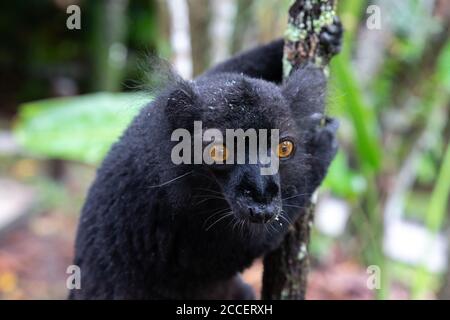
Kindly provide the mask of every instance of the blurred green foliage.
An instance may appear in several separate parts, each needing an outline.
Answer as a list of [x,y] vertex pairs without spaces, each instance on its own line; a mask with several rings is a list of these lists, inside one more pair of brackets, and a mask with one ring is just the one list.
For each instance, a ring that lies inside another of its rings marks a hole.
[[[56,96],[82,94],[98,91],[122,91],[134,86],[142,71],[139,63],[144,52],[150,55],[160,51],[161,47],[167,47],[168,35],[159,25],[158,12],[158,2],[151,0],[121,0],[127,7],[123,10],[116,10],[118,1],[90,0],[65,1],[53,0],[29,0],[25,1],[1,1],[0,6],[0,29],[3,39],[0,43],[0,79],[2,83],[0,90],[0,114],[13,114],[18,105],[24,102]],[[81,9],[81,30],[66,29],[67,5],[72,2],[78,4]],[[114,43],[115,52],[108,53]],[[125,59],[118,59],[123,55]]]
[[95,93],[76,97],[60,98],[30,102],[22,105],[14,130],[18,142],[27,150],[35,156],[47,158],[71,160],[94,164],[99,164],[111,146],[121,134],[142,106],[152,99],[136,93]]

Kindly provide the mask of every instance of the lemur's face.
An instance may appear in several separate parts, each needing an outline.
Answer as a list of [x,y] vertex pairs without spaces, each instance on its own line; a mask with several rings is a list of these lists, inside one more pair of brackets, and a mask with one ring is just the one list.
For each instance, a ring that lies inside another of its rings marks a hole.
[[[218,128],[225,138],[214,145],[209,152],[225,164],[214,164],[207,166],[210,173],[218,183],[222,193],[236,219],[254,224],[262,224],[273,223],[282,213],[282,175],[296,157],[298,137],[296,130],[296,125],[292,118],[288,104],[277,86],[265,82],[255,81],[245,83],[234,79],[228,79],[223,87],[214,88],[212,84],[204,88],[209,94],[203,95],[205,108],[202,114],[203,129],[210,128]],[[238,135],[240,128],[242,136]],[[231,132],[236,133],[230,137]]]
[[[222,136],[202,141],[202,154],[212,162],[193,166],[194,171],[202,175],[208,175],[209,179],[205,179],[205,186],[199,194],[208,195],[213,199],[221,199],[229,206],[217,218],[228,216],[228,220],[242,222],[247,225],[274,224],[280,225],[288,220],[283,214],[284,207],[283,198],[289,198],[289,206],[300,207],[304,199],[298,194],[302,190],[295,184],[299,181],[306,181],[305,154],[302,145],[302,135],[295,120],[289,103],[279,87],[263,81],[243,79],[235,76],[229,79],[220,79],[221,87],[214,82],[197,84],[193,91],[198,97],[193,107],[192,118],[183,120],[201,122],[201,132],[204,138],[213,129]],[[193,125],[186,122],[185,126],[195,136]],[[213,208],[216,202],[205,202],[206,206],[210,204]],[[239,130],[245,135],[239,137]],[[255,134],[250,138],[250,132]],[[218,210],[212,210],[213,215]],[[212,222],[219,219],[211,219]],[[256,161],[254,155],[256,151]]]

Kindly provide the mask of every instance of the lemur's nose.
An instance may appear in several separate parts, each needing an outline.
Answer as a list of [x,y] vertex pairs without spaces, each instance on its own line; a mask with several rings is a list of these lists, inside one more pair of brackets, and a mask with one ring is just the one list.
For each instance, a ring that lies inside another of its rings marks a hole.
[[278,175],[261,175],[258,166],[248,166],[244,168],[245,172],[241,180],[238,191],[244,195],[243,205],[243,209],[247,216],[248,220],[255,223],[266,223],[271,221],[280,213],[281,209],[280,188]]
[[267,223],[271,221],[278,215],[280,210],[279,206],[278,206],[271,204],[267,205],[263,204],[259,204],[257,205],[253,205],[248,208],[249,212],[249,219],[251,222],[258,223]]
[[257,173],[251,174],[247,173],[241,185],[242,190],[246,196],[250,198],[257,203],[266,204],[270,203],[273,199],[279,195],[280,189],[279,185],[276,180],[274,176],[261,176],[258,171]]

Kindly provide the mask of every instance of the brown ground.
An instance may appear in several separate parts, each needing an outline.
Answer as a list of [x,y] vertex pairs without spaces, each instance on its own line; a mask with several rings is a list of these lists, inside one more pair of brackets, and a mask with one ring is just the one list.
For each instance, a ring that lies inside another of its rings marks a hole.
[[[67,267],[71,262],[73,251],[73,243],[77,216],[53,212],[33,217],[32,218],[0,238],[0,298],[7,299],[63,299],[66,295],[65,281],[67,276],[65,272]],[[365,271],[361,266],[354,262],[340,258],[330,258],[326,264],[314,268],[310,276],[309,287],[307,299],[371,299],[374,295],[364,286],[367,278]],[[258,260],[252,267],[244,273],[245,280],[253,286],[256,292],[260,293],[261,285],[262,263]]]

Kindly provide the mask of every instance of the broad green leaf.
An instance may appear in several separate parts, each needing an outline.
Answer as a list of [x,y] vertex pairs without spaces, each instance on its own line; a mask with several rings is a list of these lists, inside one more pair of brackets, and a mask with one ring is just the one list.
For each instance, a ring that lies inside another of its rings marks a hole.
[[139,110],[143,106],[150,101],[151,97],[136,93],[97,93],[73,97],[50,99],[26,103],[20,106],[18,118],[15,125],[14,132],[19,144],[26,150],[32,154],[39,157],[79,161],[91,164],[99,164],[112,144],[116,141]]

